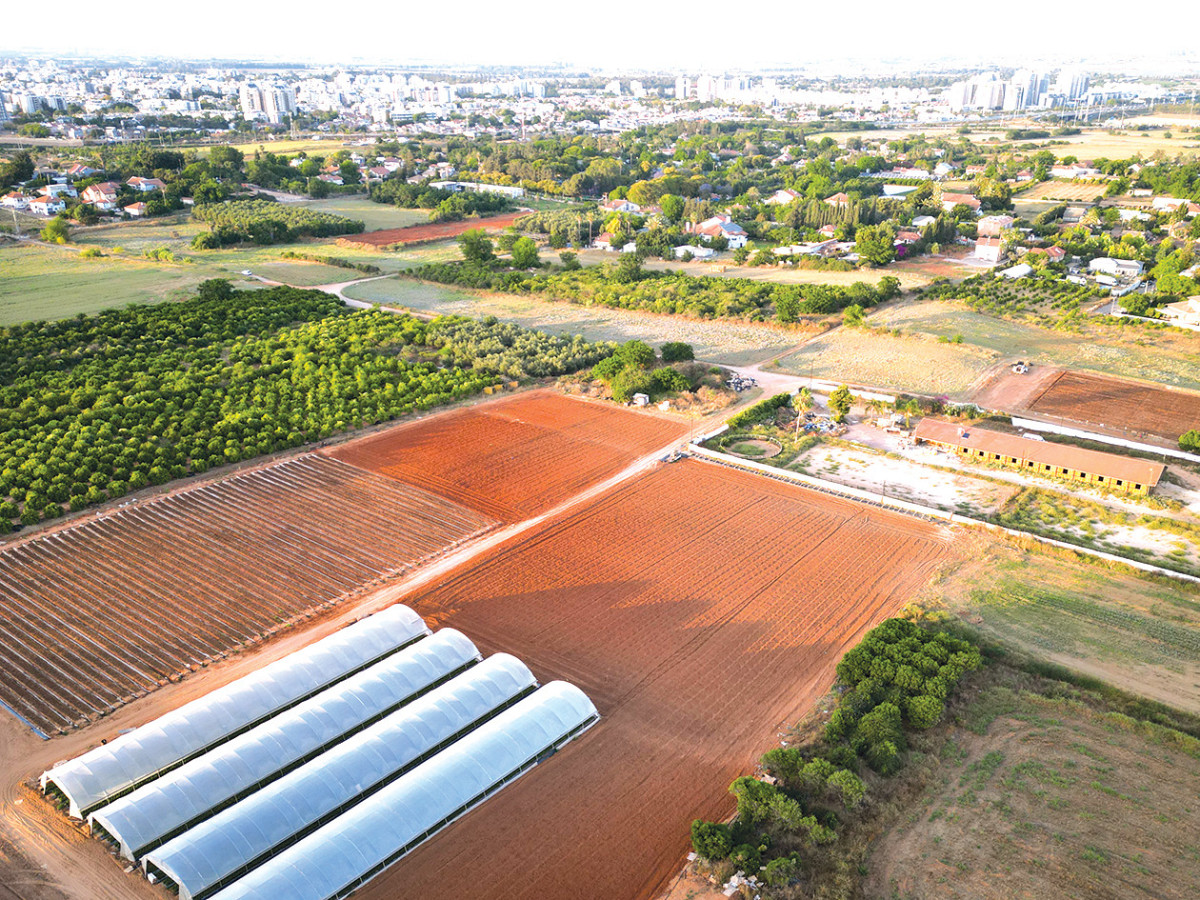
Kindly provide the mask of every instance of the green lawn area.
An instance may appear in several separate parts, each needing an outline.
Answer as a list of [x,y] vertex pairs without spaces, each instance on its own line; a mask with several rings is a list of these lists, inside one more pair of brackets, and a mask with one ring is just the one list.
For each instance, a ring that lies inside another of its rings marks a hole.
[[6,325],[36,319],[55,319],[136,303],[152,303],[187,296],[199,281],[211,276],[211,271],[200,266],[114,258],[82,259],[73,251],[30,246],[7,246],[0,249],[0,324]]
[[429,210],[413,209],[405,209],[387,204],[376,203],[363,196],[345,196],[304,202],[300,204],[310,209],[343,216],[352,219],[363,221],[367,231],[396,228],[427,223],[429,219]]

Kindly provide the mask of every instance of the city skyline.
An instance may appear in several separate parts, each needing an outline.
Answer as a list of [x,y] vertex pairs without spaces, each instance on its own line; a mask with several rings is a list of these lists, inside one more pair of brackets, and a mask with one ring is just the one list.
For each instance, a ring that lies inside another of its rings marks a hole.
[[[1072,61],[1087,61],[1095,68],[1139,74],[1182,74],[1200,69],[1186,29],[1156,38],[1153,50],[1129,52],[1127,34],[1103,16],[1079,17],[1071,9],[1027,3],[1010,4],[1007,17],[1015,24],[1025,18],[1037,26],[1023,30],[1019,44],[1012,42],[1009,29],[995,28],[994,14],[983,8],[965,8],[952,16],[907,14],[877,0],[861,2],[851,24],[839,9],[804,8],[773,1],[758,5],[753,16],[740,16],[715,6],[711,16],[669,8],[640,10],[637,18],[596,13],[517,16],[490,3],[465,0],[452,19],[430,6],[413,8],[396,21],[347,22],[341,30],[315,26],[311,18],[284,18],[276,11],[216,0],[203,17],[184,19],[182,12],[164,11],[156,14],[154,40],[148,41],[141,30],[56,29],[51,40],[35,29],[6,35],[0,54],[31,53],[70,56],[152,57],[302,62],[322,64],[539,65],[560,64],[611,71],[820,68],[832,62],[858,62],[855,72],[902,69],[905,64],[964,64],[991,59],[1012,67],[1040,62],[1044,68]],[[78,0],[69,0],[63,7],[66,22],[86,22],[93,9]]]

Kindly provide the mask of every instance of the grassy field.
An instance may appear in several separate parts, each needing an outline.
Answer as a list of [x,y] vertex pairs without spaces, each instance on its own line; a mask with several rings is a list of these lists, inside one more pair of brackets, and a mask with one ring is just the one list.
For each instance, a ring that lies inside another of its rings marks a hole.
[[966,562],[937,579],[921,602],[948,611],[979,629],[988,638],[1179,709],[1200,714],[1200,587],[1177,581],[1141,575],[1128,568],[1085,559],[1074,553],[975,534],[965,537]]
[[581,334],[592,340],[626,341],[637,338],[657,344],[668,341],[685,341],[693,345],[699,359],[741,366],[761,361],[798,344],[805,335],[762,325],[696,320],[600,307],[588,307],[546,301],[513,295],[487,295],[455,290],[446,286],[419,283],[405,279],[385,279],[351,287],[344,292],[351,298],[389,305],[396,305],[433,313],[459,314],[476,317],[493,315],[501,320],[557,334]]
[[[915,299],[887,305],[868,316],[868,324],[915,334],[953,339],[961,335],[964,348],[973,347],[989,352],[997,359],[1026,359],[1041,364],[1083,369],[1116,376],[1129,377],[1185,388],[1200,389],[1200,354],[1193,336],[1148,329],[1126,329],[1088,324],[1079,332],[1052,330],[977,313],[959,304]],[[879,347],[885,348],[889,339],[881,337]],[[948,386],[943,392],[954,393]]]
[[870,849],[866,895],[893,898],[952,898],[1073,897],[1106,900],[1153,898],[1184,900],[1200,893],[1200,807],[1194,802],[1199,741],[1190,735],[1116,712],[1097,696],[1003,667],[988,667],[966,703],[956,707],[953,725],[925,743],[919,772],[901,777],[926,783],[887,809],[895,822]]
[[[1107,158],[1112,159],[1127,159],[1139,153],[1148,157],[1161,150],[1170,158],[1177,155],[1196,156],[1200,151],[1200,135],[1183,133],[1165,128],[1143,132],[1118,130],[1111,135],[1106,129],[1089,129],[1080,134],[1053,139],[1067,143],[1056,143],[1048,148],[1059,158],[1070,155],[1083,159]],[[1171,139],[1165,136],[1171,132]]]
[[1096,184],[1080,181],[1051,180],[1044,182],[1036,182],[1019,194],[1015,199],[1026,201],[1054,200],[1088,204],[1099,201],[1105,197],[1106,184]]
[[[261,283],[241,275],[244,270],[268,279],[304,286],[347,281],[367,275],[357,270],[282,258],[285,251],[341,258],[394,272],[445,253],[435,247],[404,255],[364,251],[327,242],[203,251],[192,251],[189,241],[203,226],[183,221],[130,223],[77,230],[74,244],[63,248],[34,245],[0,244],[0,325],[36,319],[60,318],[133,303],[150,303],[189,296],[199,282],[211,278],[227,278],[239,287],[253,287]],[[169,249],[178,259],[172,263],[145,259],[144,252],[161,248]],[[98,247],[105,255],[98,259],[81,259],[79,248]]]
[[993,350],[965,344],[940,343],[928,335],[911,335],[896,336],[859,329],[838,328],[819,337],[778,361],[777,369],[790,374],[823,378],[896,391],[908,391],[962,398],[970,394],[976,381],[999,357]]
[[376,203],[363,196],[349,196],[302,202],[301,205],[313,210],[339,215],[356,220],[363,221],[368,231],[403,227],[428,222],[429,210],[405,209],[387,204]]

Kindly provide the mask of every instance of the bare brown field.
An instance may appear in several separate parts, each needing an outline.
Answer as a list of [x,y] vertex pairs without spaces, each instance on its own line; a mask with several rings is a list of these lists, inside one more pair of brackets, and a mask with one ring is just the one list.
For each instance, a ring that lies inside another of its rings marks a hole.
[[1082,181],[1051,180],[1034,184],[1014,198],[1020,200],[1055,200],[1090,203],[1103,199],[1107,184],[1093,184]]
[[1029,402],[1028,409],[1036,414],[1064,419],[1083,425],[1118,431],[1134,436],[1144,436],[1175,442],[1183,432],[1200,426],[1200,393],[1196,393],[1070,371],[1064,371]]
[[659,893],[682,864],[692,818],[725,818],[733,809],[727,786],[778,740],[779,730],[804,712],[828,688],[837,659],[862,633],[905,603],[951,555],[948,533],[939,526],[704,462],[687,460],[660,468],[495,550],[446,582],[404,598],[434,625],[461,628],[486,652],[503,649],[521,655],[541,680],[564,677],[583,688],[604,717],[587,735],[419,848],[360,890],[363,900],[383,900],[401,895],[467,898],[650,898]]
[[688,427],[681,421],[622,409],[611,404],[579,400],[550,391],[537,391],[439,414],[345,444],[326,452],[339,460],[385,476],[418,485],[507,523],[547,511],[581,490],[603,482],[642,455],[664,448],[684,435]]
[[339,243],[343,241],[349,244],[382,247],[393,245],[406,245],[454,238],[468,230],[477,228],[491,230],[501,229],[509,226],[524,213],[515,213],[476,219],[469,219],[453,222],[434,223],[373,231],[341,237]]
[[495,526],[495,521],[421,489],[370,474],[328,458],[309,455],[136,504],[0,549],[0,699],[37,728],[50,734],[96,718],[238,646],[409,568]]

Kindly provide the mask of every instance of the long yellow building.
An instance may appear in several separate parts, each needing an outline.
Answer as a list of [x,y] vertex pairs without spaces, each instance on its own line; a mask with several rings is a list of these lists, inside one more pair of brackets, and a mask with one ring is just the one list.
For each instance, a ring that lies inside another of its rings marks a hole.
[[965,425],[926,417],[921,420],[914,431],[914,440],[946,448],[961,456],[982,462],[995,463],[1037,474],[1063,478],[1096,485],[1117,493],[1148,494],[1158,483],[1165,468],[1162,464],[1063,444],[1040,441],[970,425]]

